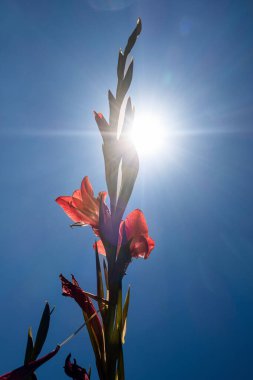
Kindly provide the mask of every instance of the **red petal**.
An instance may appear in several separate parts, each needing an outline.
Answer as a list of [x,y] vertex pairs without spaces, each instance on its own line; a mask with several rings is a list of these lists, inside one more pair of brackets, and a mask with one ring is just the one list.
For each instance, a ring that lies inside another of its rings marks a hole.
[[94,194],[93,189],[89,180],[88,177],[85,177],[82,182],[81,185],[82,204],[81,209],[84,214],[93,219],[93,224],[98,224],[99,204],[99,200],[94,197]]
[[82,201],[82,197],[80,189],[78,189],[74,191],[72,195],[72,198],[76,198]]
[[88,176],[87,176],[82,180],[81,187],[81,191],[83,202],[86,198],[87,200],[87,194],[90,197],[94,198],[94,194],[92,186],[89,180]]
[[84,222],[86,224],[97,227],[98,223],[98,220],[97,209],[94,211],[89,209],[88,205],[86,205],[80,200],[76,198],[72,198],[72,205],[74,209],[76,209],[79,214],[79,217],[81,217],[81,219],[80,221]]
[[148,244],[147,239],[143,236],[133,239],[133,240],[130,247],[132,257],[139,258],[145,258],[148,252]]
[[133,211],[126,217],[125,222],[126,233],[128,240],[129,240],[137,236],[143,236],[148,237],[148,228],[144,215],[142,211],[138,209],[137,209]]
[[78,210],[76,208],[72,206],[72,197],[70,196],[61,196],[57,198],[56,201],[63,209],[68,216],[75,222],[83,222],[86,224],[87,222],[84,218],[83,214]]
[[[101,240],[98,240],[97,243],[97,247],[98,253],[103,255],[106,256],[106,252],[103,244]],[[94,249],[96,249],[95,244],[93,246]]]
[[151,252],[154,248],[155,246],[155,242],[152,238],[148,236],[147,238],[148,246],[148,252],[145,258],[148,258]]
[[133,240],[130,247],[132,257],[138,258],[142,258],[147,259],[149,256],[155,245],[155,243],[153,239],[149,237],[147,237],[141,236],[134,239]]

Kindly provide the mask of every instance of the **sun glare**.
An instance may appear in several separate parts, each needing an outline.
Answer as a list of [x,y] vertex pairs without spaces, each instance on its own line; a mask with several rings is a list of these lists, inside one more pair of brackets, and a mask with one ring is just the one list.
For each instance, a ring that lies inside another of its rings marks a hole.
[[132,137],[137,150],[140,155],[155,155],[164,148],[165,144],[166,134],[164,123],[161,117],[151,114],[153,113],[144,112],[137,114],[136,112],[132,133]]

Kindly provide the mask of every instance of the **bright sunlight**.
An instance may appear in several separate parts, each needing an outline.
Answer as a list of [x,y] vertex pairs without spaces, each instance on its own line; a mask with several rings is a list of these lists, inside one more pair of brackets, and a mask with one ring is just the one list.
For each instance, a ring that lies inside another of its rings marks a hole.
[[136,111],[132,133],[132,137],[135,144],[137,150],[140,155],[155,155],[165,148],[166,132],[164,121],[162,118],[157,115],[148,112],[144,112],[138,113]]

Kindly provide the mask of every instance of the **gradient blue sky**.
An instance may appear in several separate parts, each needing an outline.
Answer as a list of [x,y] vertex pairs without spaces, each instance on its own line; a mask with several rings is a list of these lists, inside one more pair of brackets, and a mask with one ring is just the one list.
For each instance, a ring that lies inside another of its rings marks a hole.
[[[138,207],[144,211],[149,224],[150,234],[156,241],[156,247],[149,260],[135,260],[129,268],[124,285],[131,283],[132,291],[125,355],[126,379],[214,380],[253,379],[253,198],[253,8],[252,1],[166,0],[72,0],[0,0],[0,85],[1,229],[1,286],[0,373],[7,372],[23,363],[28,325],[36,327],[46,299],[56,307],[44,353],[51,349],[83,322],[81,312],[73,301],[62,297],[58,276],[61,272],[67,277],[73,272],[85,290],[95,291],[95,270],[92,246],[94,237],[89,229],[69,229],[70,222],[53,200],[59,195],[69,195],[79,186],[83,176],[89,175],[96,193],[105,188],[101,142],[92,114],[93,108],[108,115],[107,90],[115,91],[117,54],[135,25],[138,15],[143,19],[143,32],[133,52],[135,63],[133,84],[130,93],[137,110],[143,108],[165,116],[164,124],[172,136],[165,141],[165,149],[141,160],[141,168],[128,211]],[[61,366],[70,351],[82,366],[93,366],[93,380],[97,377],[87,333],[83,331],[50,362],[37,372],[39,379],[66,379]]]

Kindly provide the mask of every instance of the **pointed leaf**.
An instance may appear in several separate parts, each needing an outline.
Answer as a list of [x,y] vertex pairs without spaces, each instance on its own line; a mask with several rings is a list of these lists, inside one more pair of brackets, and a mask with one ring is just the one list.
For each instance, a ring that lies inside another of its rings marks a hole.
[[125,379],[124,370],[124,366],[123,349],[122,345],[120,342],[119,349],[119,353],[117,369],[117,375],[119,380],[123,380]]
[[108,275],[108,271],[105,259],[103,261],[104,274],[105,282],[107,290],[107,297],[106,297],[108,300],[109,290],[109,286]]
[[33,347],[34,349],[33,344],[32,329],[33,328],[29,327],[27,339],[26,353],[25,354],[24,364],[28,364],[31,360],[32,362]]
[[122,102],[130,86],[132,80],[133,72],[133,61],[132,59],[129,65],[125,76],[122,82],[121,80],[118,85],[117,90],[116,98],[121,102]]
[[125,58],[123,53],[121,49],[120,49],[118,58],[117,75],[119,80],[122,80],[124,75],[125,63]]
[[85,319],[87,329],[89,334],[90,339],[94,352],[97,361],[100,361],[101,359],[101,353],[99,343],[97,337],[90,320],[90,318],[83,310],[84,321]]
[[127,57],[128,53],[129,54],[133,47],[137,39],[137,38],[141,32],[142,28],[142,23],[140,18],[137,19],[137,24],[134,30],[130,36],[128,40],[127,44],[124,51],[124,55]]
[[[127,205],[133,189],[137,176],[139,168],[139,160],[137,152],[135,147],[132,142],[128,141],[123,141],[122,144],[123,155],[122,156],[122,166],[121,164],[122,175],[121,186],[118,198],[117,205],[117,210],[123,213]],[[118,218],[121,218],[123,214],[118,216]]]
[[133,124],[134,114],[134,110],[132,107],[131,100],[130,96],[127,101],[125,112],[124,121],[122,128],[121,138],[129,138],[132,128]]
[[[103,282],[101,269],[99,257],[97,246],[97,244],[95,241],[95,249],[96,263],[97,281],[97,294],[100,299],[104,298],[104,295]],[[101,306],[103,306],[102,304]]]
[[125,339],[127,323],[127,318],[129,305],[130,299],[130,286],[129,286],[126,297],[123,309],[122,322],[122,336],[121,334],[122,344],[126,343],[125,342]]
[[40,353],[45,342],[47,335],[49,327],[50,319],[50,308],[48,303],[46,303],[41,319],[40,324],[38,329],[34,346],[33,355],[33,359],[36,359]]
[[117,104],[116,100],[111,91],[109,89],[108,93],[109,107],[110,112],[109,123],[111,129],[112,135],[117,132],[117,127],[119,115],[119,108]]
[[105,166],[106,181],[110,199],[111,209],[112,213],[116,206],[117,194],[117,188],[119,168],[121,160],[121,153],[119,145],[116,141],[113,141],[103,144],[103,151]]
[[116,316],[116,327],[120,332],[121,335],[122,325],[122,286],[119,286],[118,293],[117,307]]

